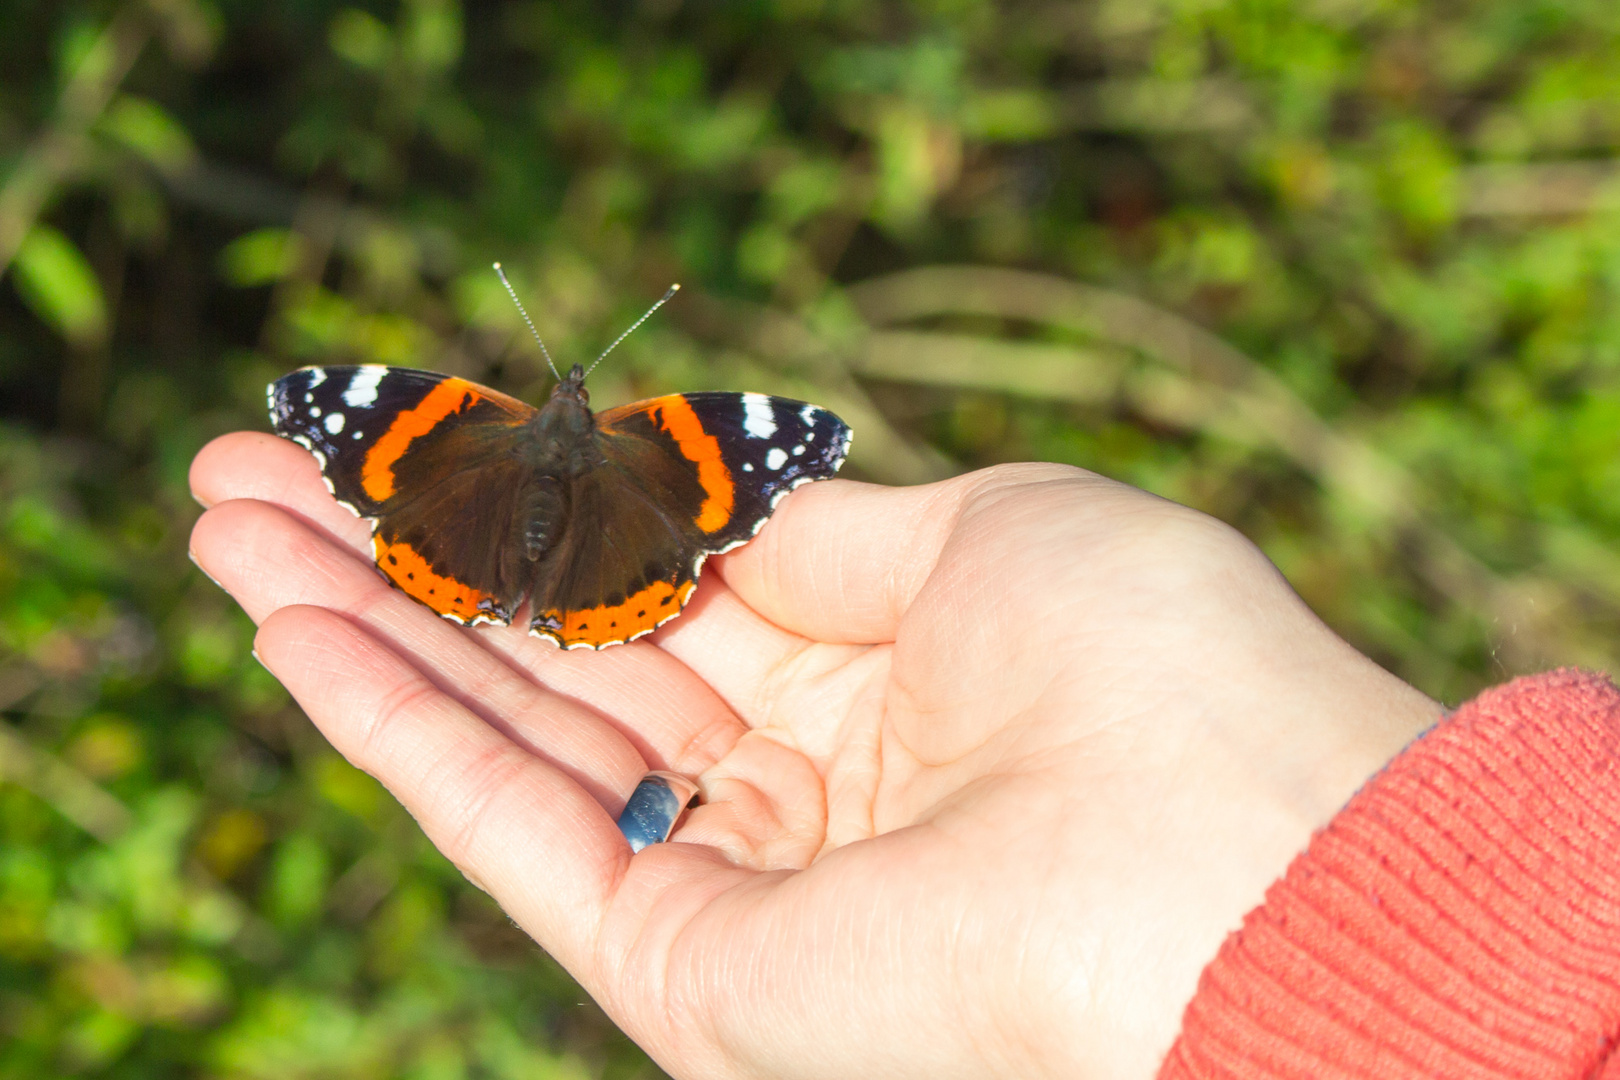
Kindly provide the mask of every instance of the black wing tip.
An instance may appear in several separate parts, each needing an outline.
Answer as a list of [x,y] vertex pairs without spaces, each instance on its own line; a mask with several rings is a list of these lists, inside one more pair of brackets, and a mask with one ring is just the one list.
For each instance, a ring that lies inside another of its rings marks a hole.
[[279,434],[290,435],[293,430],[288,424],[297,411],[293,396],[300,391],[306,392],[320,383],[315,381],[316,373],[320,373],[320,382],[325,382],[333,368],[313,365],[299,368],[280,377],[267,385],[267,402],[271,421]]
[[825,421],[829,430],[827,448],[818,454],[820,468],[814,471],[816,475],[806,477],[801,483],[811,480],[829,479],[835,476],[846,461],[853,438],[853,430],[850,425],[829,410],[813,406],[818,412],[817,421]]
[[839,470],[846,459],[853,440],[853,430],[850,425],[829,411],[827,415],[836,426],[834,437],[836,448],[836,459],[831,462],[831,472],[835,473]]

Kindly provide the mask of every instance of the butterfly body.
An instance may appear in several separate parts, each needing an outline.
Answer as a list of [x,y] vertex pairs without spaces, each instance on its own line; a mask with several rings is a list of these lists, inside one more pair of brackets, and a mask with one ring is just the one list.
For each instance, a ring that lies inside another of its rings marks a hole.
[[568,647],[602,647],[638,638],[678,613],[691,595],[704,559],[751,539],[788,490],[835,474],[847,453],[850,431],[836,416],[811,404],[755,394],[713,393],[674,394],[594,413],[577,364],[540,409],[463,379],[409,369],[366,365],[299,369],[269,386],[270,415],[276,431],[311,450],[338,501],[373,523],[372,549],[379,569],[393,584],[445,617],[466,624],[508,624],[527,598],[531,631]]

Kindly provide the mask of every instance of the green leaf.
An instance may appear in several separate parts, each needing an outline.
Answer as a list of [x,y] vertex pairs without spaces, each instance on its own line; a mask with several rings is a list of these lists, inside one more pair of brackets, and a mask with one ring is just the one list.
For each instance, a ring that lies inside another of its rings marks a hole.
[[794,225],[838,204],[846,184],[844,174],[837,161],[816,159],[797,163],[785,169],[770,182],[767,192],[769,206],[776,220],[786,226]]
[[1384,197],[1392,209],[1415,231],[1426,234],[1448,227],[1456,217],[1458,206],[1458,186],[1455,152],[1446,142],[1441,132],[1430,126],[1411,122],[1392,123],[1383,134],[1378,159]]
[[1013,89],[981,93],[969,99],[963,107],[961,121],[964,134],[988,141],[1020,142],[1044,138],[1053,134],[1057,126],[1056,111],[1048,97],[1034,91]]
[[390,56],[392,49],[391,33],[388,27],[374,16],[358,9],[348,8],[341,11],[333,18],[328,30],[328,42],[334,52],[356,66],[369,70],[379,70]]
[[277,986],[246,1001],[238,1016],[217,1035],[210,1054],[215,1068],[226,1075],[248,1078],[307,1078],[321,1076],[379,1076],[388,1074],[380,1065],[386,1060],[387,1046],[376,1023],[370,1024],[344,1000],[294,986]]
[[141,1029],[137,1022],[119,1013],[104,1009],[98,1009],[76,1022],[65,1033],[63,1049],[64,1055],[73,1065],[94,1067],[109,1063],[119,1056],[139,1037]]
[[407,4],[407,11],[401,27],[402,53],[419,68],[428,71],[447,70],[461,55],[463,40],[460,7],[451,0],[414,0]]
[[900,104],[893,104],[880,115],[876,133],[879,169],[876,199],[872,211],[873,220],[892,232],[903,235],[921,223],[937,191],[939,172],[933,128],[926,117],[916,110]]
[[330,856],[317,839],[307,833],[299,832],[287,837],[276,849],[271,865],[267,901],[273,919],[282,926],[293,927],[305,924],[318,914],[324,901],[330,878]]
[[199,65],[210,56],[224,28],[223,18],[213,5],[202,0],[162,0],[149,6],[157,28],[169,53],[187,66]]
[[291,274],[299,263],[301,252],[298,236],[289,230],[280,228],[264,228],[244,235],[229,243],[222,252],[220,258],[221,271],[228,282],[239,287],[250,287],[270,284]]
[[325,799],[363,820],[372,821],[390,801],[385,789],[374,779],[334,753],[321,756],[315,770],[316,786]]
[[104,296],[99,281],[85,258],[69,239],[51,226],[36,224],[29,232],[20,246],[14,261],[13,276],[19,294],[31,310],[76,348],[90,348],[102,344],[108,334],[108,318]]
[[65,84],[82,75],[93,79],[113,61],[111,44],[103,32],[103,28],[88,21],[75,21],[62,35],[58,48],[58,72],[61,82]]
[[746,231],[738,242],[737,259],[739,270],[748,278],[762,282],[773,282],[783,274],[793,259],[796,249],[792,239],[770,224],[759,224]]
[[169,175],[181,174],[193,167],[197,160],[197,151],[186,129],[159,105],[147,99],[123,94],[112,105],[103,121],[103,127],[109,135],[149,161],[154,167]]

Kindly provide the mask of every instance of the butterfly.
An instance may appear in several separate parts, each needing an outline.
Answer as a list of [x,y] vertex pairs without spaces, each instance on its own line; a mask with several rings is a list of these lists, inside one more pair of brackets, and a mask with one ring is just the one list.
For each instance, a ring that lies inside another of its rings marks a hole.
[[836,415],[813,404],[754,393],[699,392],[662,396],[592,413],[583,367],[575,364],[540,408],[459,377],[385,365],[303,367],[267,388],[274,430],[314,453],[327,486],[340,503],[372,523],[372,549],[377,567],[392,584],[445,618],[466,625],[508,625],[527,598],[531,632],[569,648],[600,648],[637,639],[677,615],[691,597],[705,559],[751,540],[786,493],[805,483],[834,476],[849,450],[851,431]]

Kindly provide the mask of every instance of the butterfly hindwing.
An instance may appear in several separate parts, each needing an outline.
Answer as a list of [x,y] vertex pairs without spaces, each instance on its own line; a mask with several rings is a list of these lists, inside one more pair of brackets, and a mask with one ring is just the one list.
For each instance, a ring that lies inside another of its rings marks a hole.
[[703,499],[693,474],[660,443],[618,435],[607,442],[611,453],[606,464],[578,478],[571,487],[568,527],[557,550],[541,562],[533,593],[531,630],[568,648],[595,647],[636,639],[678,614],[692,593],[705,552],[700,538],[677,507],[690,507]]
[[603,467],[576,483],[570,514],[568,552],[554,559],[536,589],[532,629],[568,647],[600,647],[641,636],[678,614],[692,594],[705,557],[740,545],[755,535],[782,496],[800,484],[833,476],[847,453],[850,429],[831,413],[807,403],[762,395],[714,392],[670,395],[607,410],[595,417]]

